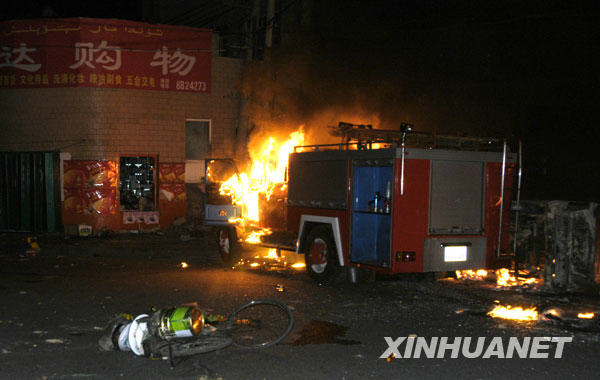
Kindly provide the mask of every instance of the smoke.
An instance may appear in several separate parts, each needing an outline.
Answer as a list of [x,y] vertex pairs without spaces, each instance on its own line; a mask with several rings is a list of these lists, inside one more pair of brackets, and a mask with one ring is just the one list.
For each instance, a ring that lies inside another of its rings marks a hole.
[[245,108],[247,115],[256,129],[252,134],[288,134],[302,125],[311,143],[324,143],[333,142],[327,127],[337,125],[339,121],[373,125],[390,129],[399,127],[401,120],[397,120],[384,110],[390,109],[390,94],[397,92],[376,80],[369,78],[369,73],[362,76],[353,71],[352,64],[315,50],[306,39],[301,39],[290,48],[273,51],[269,59],[251,64],[245,72],[242,90],[248,101]]
[[[596,76],[590,56],[597,27],[597,11],[588,14],[574,6],[565,11],[548,8],[542,12],[537,3],[515,2],[515,7],[502,7],[493,2],[484,6],[468,6],[461,2],[369,2],[357,0],[333,1],[311,2],[314,6],[307,25],[266,54],[265,60],[248,65],[242,84],[246,115],[250,123],[250,147],[271,135],[284,138],[303,125],[306,135],[305,144],[338,143],[338,138],[331,136],[327,127],[336,125],[340,121],[372,125],[381,129],[398,129],[402,122],[412,123],[417,131],[503,137],[524,137],[526,162],[536,163],[536,173],[552,169],[557,174],[539,176],[540,190],[565,187],[548,183],[548,177],[556,178],[557,183],[581,183],[582,193],[595,195],[585,197],[597,199],[592,184],[580,182],[583,177],[572,168],[588,168],[575,162],[586,151],[586,162],[597,162],[591,139],[578,138],[597,131],[592,127],[598,119],[598,96],[589,79]],[[565,146],[565,124],[573,136],[567,147],[575,154],[554,155],[554,146]],[[539,160],[557,156],[552,163]],[[575,179],[565,182],[565,173]]]
[[345,20],[327,20],[327,29],[320,28],[326,22],[315,16],[318,25],[296,34],[279,47],[268,52],[265,59],[248,64],[243,77],[242,92],[247,102],[244,110],[251,125],[249,149],[267,136],[285,137],[302,126],[306,132],[306,144],[338,143],[340,139],[330,135],[328,127],[337,125],[341,121],[359,124],[372,124],[374,128],[398,130],[403,122],[411,123],[420,131],[436,130],[443,133],[464,132],[478,121],[469,119],[475,112],[463,88],[447,78],[442,70],[436,69],[434,61],[410,53],[419,47],[409,36],[398,38],[395,32],[381,32],[365,21],[365,25],[349,25]]

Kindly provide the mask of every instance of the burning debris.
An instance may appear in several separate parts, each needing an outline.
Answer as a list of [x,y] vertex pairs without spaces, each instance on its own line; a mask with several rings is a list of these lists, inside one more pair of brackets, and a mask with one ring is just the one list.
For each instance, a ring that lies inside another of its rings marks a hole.
[[261,243],[261,237],[266,235],[270,235],[272,232],[270,228],[265,228],[258,231],[253,231],[243,240],[247,243],[253,244],[257,244]]
[[585,331],[596,331],[600,330],[600,323],[597,317],[597,313],[592,311],[570,310],[566,310],[556,307],[545,308],[541,313],[536,306],[527,307],[497,304],[491,311],[486,313],[489,317],[520,322],[532,322],[558,326],[567,329]]
[[541,279],[533,277],[527,277],[530,273],[526,271],[522,270],[517,271],[516,276],[512,274],[510,270],[506,268],[502,268],[496,271],[497,285],[499,287],[533,287],[541,283]]
[[487,313],[489,315],[494,318],[498,318],[515,320],[520,321],[538,321],[538,313],[535,307],[526,308],[518,307],[513,307],[509,305],[506,306],[502,305],[496,305],[493,310]]
[[524,270],[519,270],[516,274],[507,268],[501,268],[494,272],[482,269],[476,270],[462,270],[456,271],[456,276],[459,280],[482,281],[487,281],[491,276],[491,272],[495,274],[497,288],[535,288],[542,284],[542,279],[533,276],[534,273]]
[[591,319],[595,317],[595,313],[593,312],[586,312],[584,313],[578,313],[577,316],[578,318],[583,319]]
[[262,254],[255,255],[254,257],[241,259],[234,265],[234,269],[243,269],[269,271],[295,271],[293,272],[304,270],[306,266],[305,262],[299,260],[304,260],[303,255],[297,255],[291,251],[289,255],[283,255],[280,251],[278,255],[277,248],[268,248],[262,251]]
[[[503,304],[496,300],[496,305],[489,311],[485,312],[486,315],[495,318],[520,322],[533,322],[554,325],[558,325],[564,328],[581,330],[596,331],[600,329],[600,325],[598,322],[597,313],[585,310],[576,310],[566,311],[560,308],[554,307],[542,309],[535,306],[526,307]],[[494,272],[483,270],[470,270],[456,271],[456,278],[462,281],[491,281],[495,276],[496,284],[496,289],[537,289],[542,283],[542,279],[534,276],[535,272],[531,272],[524,270],[520,270],[516,272],[510,270],[506,268],[501,268]]]
[[488,274],[488,270],[480,269],[475,271],[473,270],[458,270],[455,272],[457,279],[466,280],[485,280]]

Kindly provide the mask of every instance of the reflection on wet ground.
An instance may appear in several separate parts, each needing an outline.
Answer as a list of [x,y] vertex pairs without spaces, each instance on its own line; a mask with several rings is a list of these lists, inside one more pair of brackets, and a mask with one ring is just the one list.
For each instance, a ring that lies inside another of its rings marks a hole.
[[352,345],[359,344],[361,343],[358,341],[339,338],[344,336],[348,328],[331,322],[315,320],[313,320],[302,329],[298,338],[288,345],[328,344]]

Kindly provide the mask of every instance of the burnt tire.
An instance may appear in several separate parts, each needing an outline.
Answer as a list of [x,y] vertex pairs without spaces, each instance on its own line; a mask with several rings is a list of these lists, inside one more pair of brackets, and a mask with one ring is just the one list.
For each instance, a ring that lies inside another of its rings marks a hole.
[[217,232],[217,241],[218,247],[222,262],[227,265],[233,264],[238,257],[240,248],[239,243],[237,240],[237,234],[235,228],[227,226],[218,227]]
[[305,247],[305,259],[307,271],[312,278],[320,282],[331,282],[337,280],[341,272],[335,244],[334,244],[330,227],[326,226],[317,226],[312,229],[308,235]]

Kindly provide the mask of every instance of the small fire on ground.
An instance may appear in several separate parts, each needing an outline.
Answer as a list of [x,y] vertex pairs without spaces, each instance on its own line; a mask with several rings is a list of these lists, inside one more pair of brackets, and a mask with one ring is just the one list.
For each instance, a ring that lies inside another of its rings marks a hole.
[[278,254],[276,248],[267,248],[265,253],[250,258],[240,259],[233,268],[236,269],[248,269],[268,271],[283,271],[288,270],[296,271],[305,269],[305,263],[299,258],[292,259],[293,256],[300,256],[293,253],[287,256],[281,252]]
[[584,313],[578,313],[577,317],[581,319],[593,319],[595,315],[595,313],[593,312],[588,312]]
[[262,230],[256,231],[251,232],[244,240],[247,243],[253,244],[257,244],[261,243],[261,237],[263,236],[272,234],[272,232],[270,228],[263,228]]
[[488,313],[491,317],[521,321],[538,321],[538,313],[535,307],[526,308],[520,307],[514,307],[510,305],[496,305],[493,310]]
[[516,275],[507,268],[502,268],[495,271],[490,271],[482,269],[476,270],[462,270],[456,271],[456,277],[460,280],[467,280],[480,281],[487,280],[489,275],[493,273],[495,274],[497,287],[501,288],[512,287],[535,287],[542,284],[542,279],[535,277],[527,277],[531,274],[525,270],[519,270]]
[[542,312],[538,312],[537,308],[532,306],[527,308],[519,306],[505,305],[498,304],[492,310],[487,313],[491,317],[525,322],[532,321],[536,321],[547,322],[555,320],[559,320],[564,322],[578,320],[589,320],[595,318],[596,314],[593,312],[566,312],[558,308],[551,308],[547,309]]

